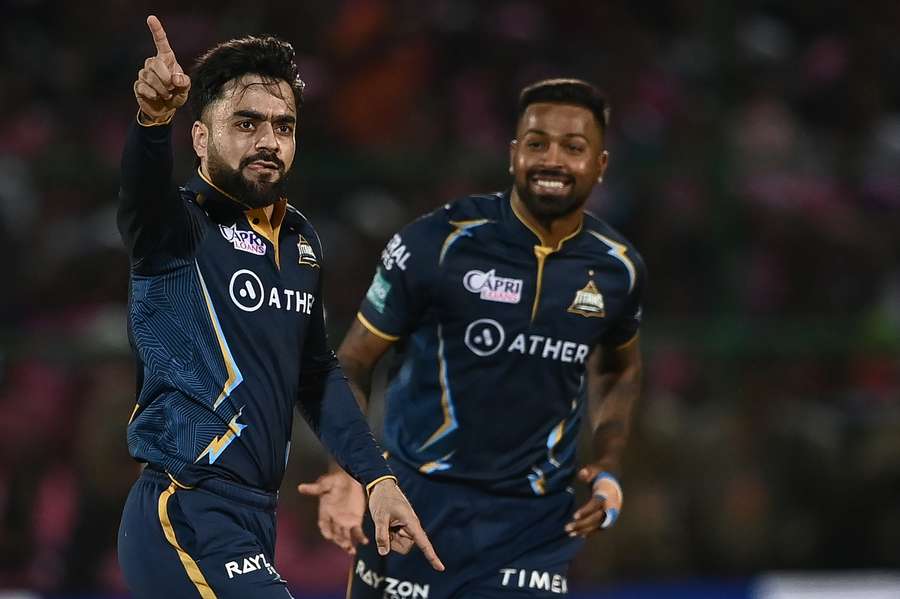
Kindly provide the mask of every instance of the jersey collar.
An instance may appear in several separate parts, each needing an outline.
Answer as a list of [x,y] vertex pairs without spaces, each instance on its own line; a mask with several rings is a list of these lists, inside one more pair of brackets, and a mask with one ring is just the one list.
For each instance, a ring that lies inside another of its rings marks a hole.
[[263,208],[250,208],[217,186],[204,176],[198,167],[195,174],[188,182],[186,187],[197,195],[197,203],[208,209],[212,205],[230,208],[237,212],[244,213],[252,224],[264,223],[271,231],[276,231],[280,228],[287,211],[287,200],[283,197],[274,204],[271,222],[267,221]]
[[508,190],[502,194],[502,212],[504,225],[513,240],[529,246],[546,248],[547,252],[555,252],[561,250],[566,243],[580,235],[583,228],[583,223],[572,233],[564,238],[554,247],[546,246],[542,236],[527,223],[515,210],[511,202],[511,192]]

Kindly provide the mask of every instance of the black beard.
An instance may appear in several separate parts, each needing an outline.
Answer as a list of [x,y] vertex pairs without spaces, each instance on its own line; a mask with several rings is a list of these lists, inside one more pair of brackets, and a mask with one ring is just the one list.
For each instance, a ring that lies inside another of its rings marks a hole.
[[[236,170],[230,168],[221,161],[215,152],[210,152],[207,165],[210,178],[213,184],[248,208],[260,208],[274,204],[283,197],[286,180],[286,175],[283,162],[276,156],[270,152],[262,151],[243,159]],[[243,169],[248,165],[257,160],[273,162],[278,166],[279,177],[275,182],[261,185],[246,178],[243,174]]]
[[516,190],[519,197],[533,216],[541,221],[552,221],[572,213],[582,208],[588,197],[577,197],[573,179],[572,190],[569,195],[562,198],[555,196],[548,196],[532,193],[529,183],[535,175],[543,173],[559,176],[561,173],[537,170],[527,173],[524,184],[515,183]]

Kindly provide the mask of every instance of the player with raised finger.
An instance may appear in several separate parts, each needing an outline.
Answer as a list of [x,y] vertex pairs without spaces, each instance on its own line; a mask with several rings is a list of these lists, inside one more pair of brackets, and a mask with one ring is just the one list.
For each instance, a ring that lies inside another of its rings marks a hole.
[[[146,465],[126,501],[119,532],[118,551],[124,577],[135,598],[287,598],[291,595],[275,568],[275,503],[289,454],[293,412],[295,405],[339,463],[363,488],[379,552],[408,552],[415,544],[436,571],[444,568],[370,432],[325,335],[322,292],[323,246],[309,221],[286,201],[283,185],[294,161],[303,88],[291,45],[275,37],[247,37],[223,42],[204,53],[189,77],[179,63],[158,18],[147,19],[157,51],[140,70],[133,89],[139,109],[124,146],[118,225],[130,257],[129,334],[137,360],[138,396],[128,426],[128,446],[133,457]],[[181,188],[172,184],[171,121],[191,96],[192,142],[199,164],[195,175]]]

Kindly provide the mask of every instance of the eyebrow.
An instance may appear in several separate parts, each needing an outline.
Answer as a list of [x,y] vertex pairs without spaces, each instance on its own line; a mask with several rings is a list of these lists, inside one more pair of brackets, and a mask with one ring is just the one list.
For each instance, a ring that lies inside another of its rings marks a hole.
[[[248,118],[261,121],[266,120],[265,114],[252,110],[238,110],[233,113],[233,116]],[[276,115],[272,120],[273,122],[286,123],[290,123],[292,124],[296,122],[296,118],[292,115],[288,114],[282,114],[280,115]]]
[[[522,135],[523,137],[529,133],[533,133],[541,135],[550,136],[550,134],[542,130],[531,128],[527,129],[529,130],[524,131]],[[590,143],[589,139],[586,135],[578,133],[568,133],[561,136],[567,138],[578,137],[583,139],[587,142]]]

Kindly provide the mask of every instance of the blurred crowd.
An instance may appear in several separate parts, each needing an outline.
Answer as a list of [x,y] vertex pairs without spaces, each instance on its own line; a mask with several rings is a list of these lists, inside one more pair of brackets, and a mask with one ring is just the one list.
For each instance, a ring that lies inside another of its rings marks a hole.
[[[570,576],[573,587],[623,580],[745,576],[764,569],[900,567],[900,56],[900,2],[662,0],[658,1],[414,0],[343,0],[331,2],[154,2],[182,66],[215,42],[249,33],[275,33],[294,43],[307,88],[289,197],[317,226],[325,246],[327,307],[335,346],[352,320],[384,242],[405,222],[458,196],[508,187],[507,159],[519,88],[542,77],[578,75],[606,89],[612,105],[609,172],[588,205],[640,248],[651,275],[643,329],[646,381],[624,472],[626,507],[617,527],[591,539]],[[140,467],[127,455],[123,432],[134,400],[135,376],[125,326],[128,263],[115,226],[118,162],[126,128],[136,112],[131,83],[154,45],[144,22],[150,2],[6,0],[0,36],[0,241],[7,287],[0,301],[0,586],[53,591],[122,591],[114,542],[123,500]],[[318,536],[314,502],[297,496],[293,485],[324,470],[324,454],[301,422],[279,512],[278,569],[297,589],[337,592],[345,583],[349,559]],[[193,165],[187,116],[181,115],[175,125],[177,180],[186,179]]]

